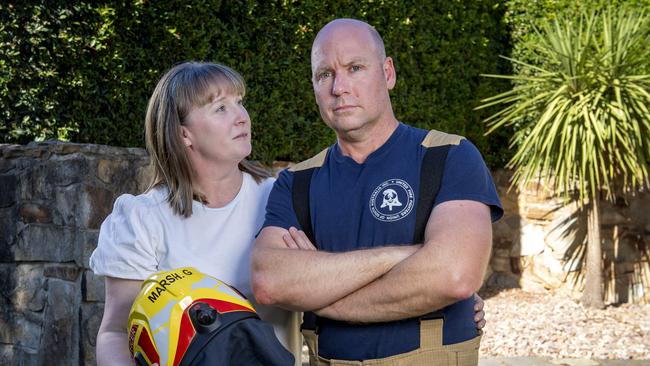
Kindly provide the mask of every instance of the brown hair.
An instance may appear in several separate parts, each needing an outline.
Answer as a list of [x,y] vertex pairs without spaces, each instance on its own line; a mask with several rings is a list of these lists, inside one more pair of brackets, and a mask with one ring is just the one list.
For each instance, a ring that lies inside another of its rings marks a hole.
[[[169,191],[167,200],[176,214],[186,217],[192,216],[192,200],[196,198],[205,204],[205,198],[202,193],[196,191],[193,182],[193,168],[181,138],[181,126],[192,108],[207,103],[212,93],[230,93],[244,96],[245,86],[242,76],[232,69],[221,64],[197,62],[186,62],[173,67],[159,80],[149,101],[145,121],[145,130],[146,148],[151,159],[154,173],[147,191],[160,185],[165,185]],[[258,183],[263,179],[270,176],[268,172],[246,160],[239,162],[239,169],[250,174]]]

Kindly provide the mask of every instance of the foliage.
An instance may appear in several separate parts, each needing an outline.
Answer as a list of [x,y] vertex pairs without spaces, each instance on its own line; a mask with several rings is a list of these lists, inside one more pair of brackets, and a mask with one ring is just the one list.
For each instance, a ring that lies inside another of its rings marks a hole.
[[[580,1],[568,0],[508,0],[505,4],[507,10],[504,16],[504,21],[510,29],[510,36],[512,40],[512,57],[521,61],[538,65],[545,61],[541,58],[537,57],[532,45],[538,42],[538,33],[534,32],[534,27],[540,27],[544,22],[553,21],[561,14],[566,17],[579,17],[582,12],[589,11],[601,11],[609,7],[614,8],[625,6],[629,9],[644,11],[650,11],[650,0],[584,0]],[[517,65],[513,65],[516,72],[521,71]]]
[[172,65],[187,60],[206,60],[224,63],[241,72],[248,85],[247,106],[253,120],[254,158],[269,161],[277,159],[298,161],[312,155],[333,141],[333,135],[320,119],[311,88],[309,57],[311,43],[318,29],[335,17],[353,17],[372,23],[385,38],[387,53],[394,58],[398,74],[398,84],[392,95],[397,116],[403,121],[425,128],[435,128],[464,135],[473,140],[484,153],[489,164],[497,166],[507,159],[507,133],[499,132],[488,140],[483,135],[482,115],[472,110],[481,98],[507,89],[508,83],[480,78],[478,74],[506,72],[508,65],[496,56],[508,53],[507,33],[502,19],[505,9],[495,0],[441,2],[435,5],[413,1],[251,1],[204,0],[176,1],[102,1],[27,0],[2,2],[0,10],[0,141],[23,143],[36,139],[56,138],[122,146],[143,146],[142,123],[148,98],[158,78]]
[[504,107],[487,119],[492,131],[504,125],[519,125],[512,140],[517,150],[509,165],[515,169],[514,183],[524,184],[534,178],[547,177],[565,197],[577,190],[583,198],[596,199],[603,189],[611,199],[617,193],[637,189],[648,184],[648,164],[650,156],[650,75],[643,73],[650,59],[650,17],[624,9],[619,11],[608,9],[597,15],[584,15],[578,18],[560,17],[552,22],[543,23],[538,35],[539,42],[532,51],[546,61],[538,66],[512,59],[522,68],[522,74],[513,76],[493,75],[490,76],[515,80],[515,86],[512,90],[486,99],[481,107],[498,105]]

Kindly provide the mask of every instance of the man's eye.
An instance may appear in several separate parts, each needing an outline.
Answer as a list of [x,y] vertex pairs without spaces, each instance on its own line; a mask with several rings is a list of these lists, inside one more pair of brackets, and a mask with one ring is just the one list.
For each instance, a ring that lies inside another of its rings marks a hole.
[[353,65],[352,67],[351,65],[351,70],[354,72],[360,71],[362,69],[361,66],[357,65]]
[[325,72],[321,72],[323,73],[318,74],[318,80],[322,80],[331,77],[331,72],[327,71]]

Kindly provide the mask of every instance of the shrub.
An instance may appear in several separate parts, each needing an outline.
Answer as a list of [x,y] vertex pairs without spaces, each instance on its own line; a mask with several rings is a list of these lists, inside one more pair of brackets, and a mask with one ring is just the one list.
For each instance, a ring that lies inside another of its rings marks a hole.
[[424,128],[435,128],[465,135],[478,145],[491,166],[500,166],[508,157],[505,133],[484,137],[483,115],[472,110],[481,98],[506,89],[508,83],[480,78],[481,73],[503,73],[508,64],[499,60],[498,54],[508,54],[508,37],[502,20],[505,9],[496,0],[469,2],[454,1],[431,4],[413,1],[238,1],[194,0],[181,2],[111,1],[106,2],[41,0],[0,4],[0,107],[2,121],[0,132],[2,141],[24,143],[35,139],[62,138],[74,141],[126,146],[143,146],[142,123],[148,98],[158,78],[172,65],[187,60],[204,60],[220,62],[233,67],[245,77],[248,87],[247,106],[252,117],[255,146],[253,159],[299,161],[314,154],[333,141],[333,133],[321,122],[311,89],[309,57],[311,43],[318,29],[335,17],[354,17],[373,24],[385,38],[387,53],[394,58],[398,74],[398,83],[392,95],[396,114],[400,120]]

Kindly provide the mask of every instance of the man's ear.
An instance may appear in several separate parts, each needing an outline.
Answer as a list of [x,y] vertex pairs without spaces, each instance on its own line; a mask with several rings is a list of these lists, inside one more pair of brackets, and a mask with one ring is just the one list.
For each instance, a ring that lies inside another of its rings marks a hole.
[[396,83],[396,72],[394,67],[392,58],[390,57],[386,57],[386,58],[383,65],[384,76],[385,74],[388,90],[392,90],[394,87]]

